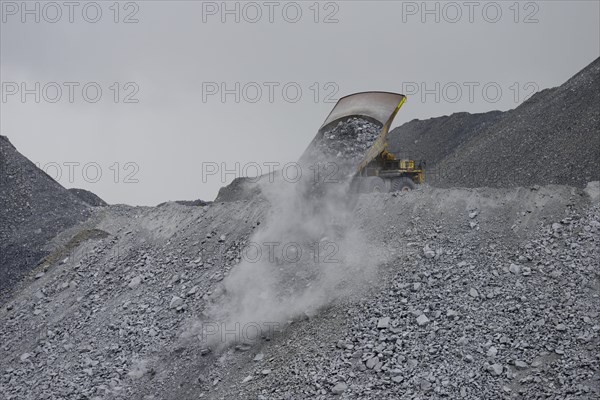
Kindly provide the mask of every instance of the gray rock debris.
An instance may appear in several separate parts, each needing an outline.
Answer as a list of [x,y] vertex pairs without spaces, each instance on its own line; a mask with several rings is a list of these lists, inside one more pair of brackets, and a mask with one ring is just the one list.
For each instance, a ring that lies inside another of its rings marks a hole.
[[521,270],[521,266],[513,263],[511,263],[509,267],[509,271],[513,274],[517,275],[520,274]]
[[434,250],[429,247],[429,245],[426,245],[423,249],[423,251],[425,258],[430,259],[434,258],[436,254]]
[[417,317],[416,321],[419,326],[421,326],[425,325],[430,322],[429,318],[427,318],[427,316],[423,314],[422,314],[418,317]]
[[130,289],[134,289],[138,287],[141,283],[142,282],[142,278],[141,276],[137,276],[133,278],[128,285],[128,286]]
[[390,319],[390,317],[383,317],[378,320],[377,327],[379,329],[385,329],[389,327]]
[[487,370],[492,374],[498,376],[500,376],[502,373],[504,369],[502,365],[500,364],[491,364],[493,365],[489,365]]
[[170,302],[169,307],[169,308],[173,309],[181,306],[182,304],[183,306],[183,299],[177,296],[173,296]]
[[516,361],[515,362],[515,367],[520,370],[524,370],[528,368],[529,367],[527,363],[523,361],[518,360]]
[[[582,208],[567,188],[541,188],[534,193],[548,197],[545,214],[530,216],[531,232],[523,236],[501,223],[465,237],[464,206],[454,208],[450,197],[483,197],[480,214],[492,219],[511,214],[510,200],[502,198],[489,209],[484,204],[504,195],[515,197],[514,191],[452,190],[452,195],[435,189],[424,189],[423,207],[431,209],[431,197],[442,197],[443,221],[436,215],[420,215],[419,228],[411,231],[411,246],[388,257],[391,261],[379,267],[377,280],[362,293],[319,310],[312,318],[291,321],[277,338],[221,349],[201,336],[206,309],[232,293],[214,280],[236,266],[244,242],[238,240],[239,231],[256,225],[246,215],[261,210],[260,203],[213,205],[208,227],[203,230],[198,219],[205,211],[185,209],[185,216],[169,212],[169,204],[154,210],[128,209],[132,216],[147,212],[147,217],[131,218],[134,224],[182,218],[181,228],[167,243],[138,243],[134,234],[117,239],[135,241],[117,264],[111,256],[111,238],[99,242],[82,261],[50,266],[51,273],[27,283],[32,285],[0,311],[0,386],[9,399],[94,398],[100,385],[134,399],[149,391],[159,398],[184,398],[183,392],[191,390],[201,398],[298,398],[333,398],[332,388],[342,381],[348,388],[337,397],[386,399],[396,393],[409,393],[406,397],[461,398],[462,387],[467,398],[491,398],[505,386],[512,388],[511,394],[533,398],[569,397],[598,398],[588,380],[598,372],[594,343],[598,322],[598,300],[595,288],[599,225],[599,208]],[[401,213],[416,200],[376,195],[362,199],[372,207],[360,209],[358,221],[382,244],[391,234],[368,222],[382,215],[403,234],[416,216]],[[206,249],[200,243],[215,225],[223,226],[211,241],[227,231],[227,248],[222,255]],[[128,375],[136,363],[134,354],[149,356],[148,372],[138,379]],[[435,262],[425,259],[420,242],[440,250]],[[564,229],[558,239],[547,221],[554,221],[557,212]],[[57,367],[63,376],[80,379],[76,389],[54,376]],[[161,382],[151,378],[153,364],[161,365]],[[135,276],[144,277],[134,292],[127,286]],[[520,274],[509,273],[509,261],[522,266]],[[563,198],[573,206],[559,208],[552,201]],[[515,206],[520,211],[526,204],[516,195]],[[170,300],[177,297],[173,306],[186,312],[170,312]],[[23,330],[23,326],[38,326],[34,333]],[[110,205],[104,212],[125,212]],[[24,363],[19,360],[22,353],[31,353]],[[64,282],[77,282],[69,288],[60,288]],[[477,299],[470,296],[471,287],[479,292]],[[203,268],[191,261],[202,258]],[[427,318],[427,324],[419,325],[418,318]],[[531,275],[524,276],[527,267],[532,269]],[[196,295],[185,296],[196,287]],[[561,387],[547,384],[562,381]],[[134,226],[121,231],[138,231]],[[241,220],[229,221],[241,213]],[[129,219],[120,213],[117,220]],[[12,338],[23,337],[22,344]]]
[[348,387],[345,383],[339,382],[341,383],[337,383],[331,390],[334,395],[339,395],[345,392],[348,388]]

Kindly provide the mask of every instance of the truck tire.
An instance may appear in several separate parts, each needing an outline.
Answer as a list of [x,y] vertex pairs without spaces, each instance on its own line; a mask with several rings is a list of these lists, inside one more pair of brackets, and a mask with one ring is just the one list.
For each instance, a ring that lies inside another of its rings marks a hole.
[[410,191],[414,189],[415,187],[415,183],[410,178],[406,177],[400,177],[402,178],[397,178],[393,180],[392,185],[392,190],[393,192],[402,191]]
[[363,178],[359,177],[354,177],[349,186],[349,194],[354,195],[359,194],[361,193],[361,189],[362,183]]
[[368,177],[362,178],[361,187],[360,193],[383,193],[388,191],[386,187],[385,181],[381,178],[376,176],[371,176],[373,177]]

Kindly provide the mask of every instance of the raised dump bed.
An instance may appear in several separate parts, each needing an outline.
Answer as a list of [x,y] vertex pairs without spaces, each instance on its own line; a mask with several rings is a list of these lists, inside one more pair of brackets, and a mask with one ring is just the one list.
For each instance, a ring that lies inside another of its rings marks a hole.
[[319,171],[323,181],[350,182],[353,190],[360,192],[410,190],[417,184],[422,183],[424,162],[416,162],[412,160],[397,159],[395,155],[387,151],[387,137],[394,118],[406,100],[406,95],[388,92],[364,92],[354,94],[341,98],[329,114],[300,160],[302,164],[308,165],[314,171]]

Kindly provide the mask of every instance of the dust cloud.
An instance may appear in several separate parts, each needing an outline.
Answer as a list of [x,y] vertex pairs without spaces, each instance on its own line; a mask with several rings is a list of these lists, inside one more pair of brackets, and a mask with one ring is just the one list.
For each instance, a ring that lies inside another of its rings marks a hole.
[[[206,313],[212,325],[204,325],[204,334],[211,347],[225,346],[234,342],[251,342],[264,335],[272,334],[272,328],[282,328],[287,322],[316,314],[323,307],[363,290],[366,283],[373,279],[378,265],[384,261],[383,254],[375,243],[369,243],[365,234],[354,222],[353,209],[359,195],[350,192],[351,179],[356,167],[357,154],[349,147],[344,151],[338,151],[332,162],[331,153],[320,151],[320,145],[313,145],[303,156],[293,172],[283,171],[261,179],[259,184],[263,195],[271,205],[262,227],[250,237],[241,261],[223,282],[222,294],[208,308]],[[354,121],[356,127],[362,126]]]

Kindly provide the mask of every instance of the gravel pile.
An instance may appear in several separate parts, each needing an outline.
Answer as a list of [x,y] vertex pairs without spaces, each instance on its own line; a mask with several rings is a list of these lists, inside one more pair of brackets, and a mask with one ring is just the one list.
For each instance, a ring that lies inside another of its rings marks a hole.
[[462,112],[453,114],[449,116],[445,116],[423,120],[412,120],[392,130],[388,136],[388,150],[400,158],[426,161],[428,168],[434,168],[438,162],[451,155],[460,146],[477,136],[498,121],[503,114],[499,111],[492,111],[487,113],[473,114]]
[[[161,207],[151,208],[116,206],[100,211],[102,218],[95,230],[105,233],[79,247],[30,278],[27,287],[14,296],[0,311],[0,355],[0,391],[3,399],[130,399],[174,390],[178,377],[176,371],[189,365],[182,351],[192,351],[196,360],[204,363],[213,358],[201,356],[202,348],[198,339],[191,343],[186,338],[189,322],[200,314],[232,266],[239,263],[242,245],[259,223],[264,205],[254,204],[246,206],[230,203],[213,207],[191,207],[170,203]],[[155,398],[168,398],[166,393]]]
[[363,227],[369,239],[382,242],[388,261],[381,266],[379,278],[367,287],[302,319],[279,324],[273,336],[248,345],[234,326],[228,334],[240,336],[237,344],[219,351],[209,351],[197,325],[210,304],[222,297],[222,282],[241,261],[250,235],[264,223],[269,204],[262,200],[219,203],[193,208],[172,203],[156,208],[113,206],[104,209],[94,229],[104,232],[36,275],[0,311],[0,390],[7,399],[213,399],[424,398],[504,398],[513,396],[593,398],[598,395],[599,359],[596,351],[600,331],[598,285],[600,216],[598,206],[584,192],[567,187],[554,186],[512,190],[423,189],[396,196],[389,194],[361,196],[353,224]]
[[0,301],[7,295],[7,291],[26,273],[49,253],[43,248],[47,242],[61,232],[86,219],[90,214],[88,205],[64,188],[17,151],[6,137],[0,135]]
[[[209,205],[211,202],[204,201],[204,200],[199,199],[197,200],[177,200],[173,202],[180,205],[182,205],[192,207],[196,207]],[[164,202],[159,204],[156,206],[159,207],[166,205],[170,202]]]
[[229,202],[255,198],[261,194],[257,184],[257,178],[237,177],[230,184],[221,188],[218,193],[215,202]]
[[68,189],[68,191],[73,194],[85,203],[93,207],[100,207],[109,205],[105,201],[95,194],[87,190],[74,188]]
[[421,155],[428,161],[427,181],[433,185],[445,187],[508,187],[553,184],[563,184],[584,187],[587,182],[600,179],[600,57],[561,86],[539,92],[515,109],[502,113],[496,112],[476,115],[460,114],[423,121],[412,121],[394,130],[395,138],[391,139],[393,150]]
[[[237,376],[240,383],[246,374],[257,380],[217,393],[253,399],[329,399],[341,392],[343,398],[359,399],[436,398],[494,399],[511,398],[596,398],[600,393],[600,358],[596,350],[600,341],[600,275],[598,271],[600,220],[597,191],[590,209],[576,207],[582,195],[567,188],[549,187],[510,191],[423,190],[396,197],[386,194],[364,199],[358,223],[372,226],[386,222],[384,233],[369,232],[388,244],[393,259],[382,268],[380,285],[358,299],[333,306],[309,321],[298,323],[292,331],[260,350],[266,360],[248,366]],[[397,217],[397,210],[405,210],[417,201],[423,201],[423,210]],[[431,212],[441,198],[446,199],[444,205]],[[271,370],[268,376],[260,375],[264,368]]]
[[599,259],[600,210],[597,206],[583,214],[569,213],[562,219],[544,226],[533,239],[512,250],[501,241],[491,240],[477,249],[472,242],[442,234],[433,237],[410,258],[401,271],[392,269],[389,282],[368,300],[345,310],[349,322],[347,331],[333,339],[330,346],[336,350],[310,363],[323,366],[313,381],[314,390],[306,393],[327,398],[339,390],[347,393],[349,398],[372,398],[385,399],[421,397],[450,398],[596,398],[600,395],[600,357],[597,351],[600,341],[600,309],[598,263]]

